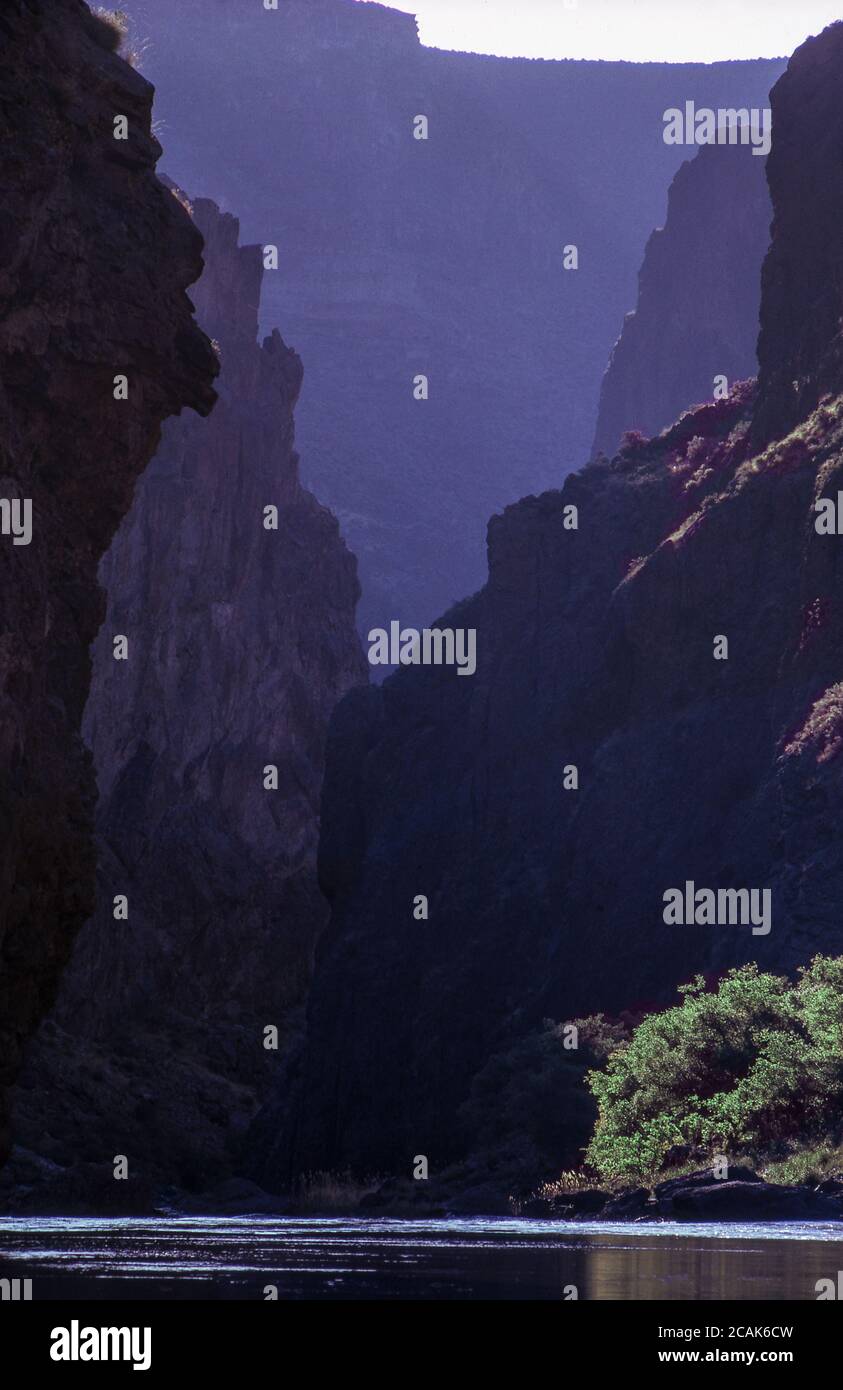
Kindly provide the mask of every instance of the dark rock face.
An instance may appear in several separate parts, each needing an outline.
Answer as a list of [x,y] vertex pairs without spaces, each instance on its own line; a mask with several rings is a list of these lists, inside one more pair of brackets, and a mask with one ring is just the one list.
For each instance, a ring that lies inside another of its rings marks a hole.
[[529,1216],[553,1216],[562,1219],[589,1219],[595,1216],[614,1200],[607,1192],[594,1189],[579,1191],[573,1191],[551,1199],[541,1198],[532,1199],[523,1205],[521,1214]]
[[[438,51],[419,44],[412,15],[353,0],[283,0],[273,13],[249,0],[120,0],[134,14],[167,140],[167,167],[185,188],[200,188],[240,216],[246,237],[278,244],[280,268],[265,276],[263,322],[280,323],[308,370],[296,419],[304,481],[334,511],[361,568],[360,631],[397,619],[418,626],[483,585],[487,517],[522,496],[554,487],[589,455],[601,378],[625,312],[631,307],[645,239],[663,219],[667,185],[690,150],[664,145],[662,112],[688,96],[715,106],[765,106],[779,61],[681,65],[534,61]],[[563,270],[563,247],[578,245],[579,270]],[[429,117],[429,140],[413,139],[415,115]],[[416,375],[429,376],[429,400],[413,399]]]
[[[703,1171],[657,1185],[654,1191],[654,1214],[666,1219],[703,1221],[712,1220],[752,1221],[757,1220],[838,1220],[841,1213],[840,1202],[806,1187],[775,1184],[763,1181],[754,1172],[731,1167],[727,1178],[717,1180],[711,1171]],[[604,1209],[602,1216],[610,1217],[609,1209]]]
[[[101,568],[109,609],[94,651],[94,675],[84,723],[98,778],[99,893],[97,911],[80,936],[51,1027],[43,1030],[21,1082],[17,1142],[63,1163],[80,1153],[125,1152],[153,1179],[196,1188],[231,1170],[233,1146],[295,1028],[311,970],[314,941],[328,912],[316,884],[315,860],[325,735],[331,708],[350,686],[366,680],[367,666],[355,631],[356,565],[339,536],[337,521],[300,485],[292,416],[302,379],[302,364],[276,331],[260,345],[257,336],[263,262],[259,246],[238,247],[238,221],[200,198],[191,210],[205,241],[205,270],[195,292],[197,316],[220,349],[219,401],[210,422],[184,419],[170,425]],[[279,1052],[263,1049],[266,1026],[279,1028]],[[128,637],[128,660],[114,660],[113,640]],[[114,898],[128,898],[128,920],[114,919]],[[278,790],[264,789],[264,769],[277,767]],[[264,525],[266,507],[278,508],[277,530]]]
[[769,179],[774,212],[773,239],[763,267],[761,327],[758,345],[760,402],[754,425],[754,439],[760,444],[785,433],[812,411],[824,394],[839,392],[843,358],[843,323],[840,310],[843,279],[843,250],[838,232],[843,216],[843,161],[840,154],[840,129],[843,110],[840,75],[843,64],[843,22],[838,22],[799,48],[771,94],[774,137],[770,157]]
[[[291,1167],[358,1165],[362,1171],[407,1174],[416,1154],[427,1154],[432,1170],[471,1145],[458,1120],[473,1077],[492,1052],[548,1017],[560,1020],[670,1000],[683,979],[750,960],[789,970],[819,951],[843,951],[843,860],[837,828],[843,808],[843,596],[839,538],[816,533],[814,499],[843,491],[843,401],[838,395],[761,453],[752,453],[752,389],[742,387],[728,400],[700,407],[648,445],[637,445],[568,479],[562,492],[527,498],[489,523],[489,581],[481,593],[450,611],[447,625],[477,629],[478,673],[468,679],[445,667],[407,668],[376,689],[353,693],[340,705],[331,729],[319,869],[333,917],[321,941],[298,1083],[276,1120],[263,1171],[276,1179]],[[808,110],[829,103],[816,74],[835,74],[840,32],[836,27],[793,60],[785,83],[791,96],[773,128],[794,158],[768,162],[774,205],[784,207],[810,181],[813,217],[829,229],[836,211],[834,178],[824,183],[827,142],[843,140],[843,109],[827,139],[818,144]],[[664,894],[689,882],[711,889],[770,890],[771,931],[755,935],[751,925],[665,922]],[[804,240],[787,241],[788,218],[779,217],[771,259],[785,277]],[[413,918],[414,897],[429,895],[429,921]],[[728,659],[715,659],[715,638],[728,638]],[[565,769],[577,766],[578,789],[565,789]],[[578,529],[564,529],[571,505],[578,507]],[[272,1135],[271,1113],[260,1134]]]
[[611,1195],[597,1190],[573,1191],[550,1200],[539,1198],[522,1204],[519,1215],[538,1218],[586,1221],[742,1221],[839,1220],[843,1212],[840,1193],[825,1190],[826,1185],[816,1188],[768,1183],[752,1170],[738,1165],[730,1165],[728,1173],[718,1179],[711,1167],[657,1184],[652,1190],[642,1187],[627,1189]]
[[601,1219],[610,1220],[632,1220],[645,1218],[651,1214],[649,1203],[649,1192],[643,1188],[636,1188],[609,1199],[600,1211]]
[[712,399],[715,375],[724,375],[730,383],[755,376],[761,266],[768,245],[771,210],[763,160],[746,145],[709,145],[681,167],[669,188],[666,224],[650,236],[640,271],[637,308],[626,318],[601,387],[598,421],[592,453],[615,453],[625,430],[636,429],[651,437],[670,424],[689,406]]
[[770,1221],[839,1219],[841,1214],[840,1204],[832,1200],[816,1196],[799,1187],[737,1182],[725,1182],[709,1187],[688,1189],[673,1198],[669,1212],[673,1219],[702,1220]]
[[[161,148],[150,132],[152,86],[113,53],[115,35],[78,0],[8,0],[1,12],[0,169],[4,194],[0,222],[0,495],[32,502],[31,543],[17,546],[9,535],[0,536],[0,1094],[5,1092],[18,1069],[22,1045],[47,1011],[77,931],[92,910],[94,893],[93,770],[79,732],[90,679],[89,647],[105,614],[96,568],[131,500],[134,484],[157,445],[161,421],[189,405],[204,415],[214,402],[215,357],[195,323],[185,289],[201,273],[201,236],[153,171]],[[113,119],[118,112],[128,119],[128,140],[115,140]],[[0,1120],[0,1157],[4,1157],[8,1139],[5,1095]],[[114,399],[116,374],[128,377],[128,400]]]
[[738,1182],[744,1185],[763,1181],[754,1170],[742,1165],[729,1164],[727,1172],[721,1177],[717,1176],[713,1168],[706,1168],[658,1183],[653,1190],[654,1197],[657,1201],[672,1202],[673,1198],[690,1189],[701,1189],[721,1185],[725,1181]]
[[512,1206],[506,1189],[492,1184],[487,1184],[465,1190],[448,1203],[446,1209],[449,1215],[462,1216],[488,1215],[493,1216],[508,1216],[512,1214]]

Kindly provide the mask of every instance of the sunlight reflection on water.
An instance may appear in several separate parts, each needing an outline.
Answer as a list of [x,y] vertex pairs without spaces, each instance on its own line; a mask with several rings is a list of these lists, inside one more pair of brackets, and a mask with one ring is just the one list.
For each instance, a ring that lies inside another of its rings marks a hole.
[[562,1299],[574,1285],[580,1299],[816,1299],[816,1280],[835,1276],[840,1263],[843,1223],[684,1224],[662,1223],[618,1224],[472,1218],[414,1220],[338,1218],[0,1218],[0,1273],[33,1279],[33,1297],[263,1299],[266,1284],[277,1285],[279,1299]]

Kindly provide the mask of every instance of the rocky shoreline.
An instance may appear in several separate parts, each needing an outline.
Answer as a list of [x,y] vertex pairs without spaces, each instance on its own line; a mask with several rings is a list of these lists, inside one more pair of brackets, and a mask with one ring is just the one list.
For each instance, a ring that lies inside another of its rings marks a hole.
[[156,1189],[138,1179],[115,1183],[110,1167],[89,1163],[65,1170],[36,1159],[27,1181],[23,1181],[21,1154],[14,1166],[19,1181],[0,1185],[0,1216],[192,1216],[243,1217],[247,1216],[381,1218],[398,1219],[504,1217],[583,1222],[732,1222],[843,1221],[843,1174],[834,1175],[817,1184],[786,1185],[767,1182],[749,1167],[734,1166],[720,1179],[709,1168],[661,1181],[651,1187],[639,1186],[614,1191],[586,1188],[549,1197],[515,1198],[493,1182],[448,1193],[435,1187],[390,1179],[348,1206],[310,1204],[290,1195],[270,1193],[249,1180],[232,1177],[197,1195],[178,1189]]
[[616,1192],[588,1190],[562,1195],[551,1200],[533,1199],[522,1206],[521,1215],[556,1217],[569,1220],[696,1221],[778,1221],[843,1220],[843,1177],[831,1178],[816,1186],[770,1184],[749,1168],[732,1167],[727,1177],[718,1178],[708,1169],[661,1181],[651,1188],[639,1187]]

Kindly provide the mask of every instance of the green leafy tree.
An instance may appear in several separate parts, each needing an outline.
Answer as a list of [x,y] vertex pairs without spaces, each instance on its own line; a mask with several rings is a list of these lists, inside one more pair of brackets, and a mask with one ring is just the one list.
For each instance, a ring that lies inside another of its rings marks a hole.
[[680,989],[684,1001],[679,1006],[647,1017],[610,1056],[604,1070],[593,1070],[586,1079],[599,1108],[586,1160],[606,1178],[646,1176],[659,1170],[672,1145],[702,1146],[705,1150],[761,1154],[778,1152],[793,1140],[805,1141],[826,1135],[839,1124],[843,1084],[843,959],[817,958],[799,972],[799,982],[759,971],[755,964],[731,970],[714,993],[707,992],[701,977]]

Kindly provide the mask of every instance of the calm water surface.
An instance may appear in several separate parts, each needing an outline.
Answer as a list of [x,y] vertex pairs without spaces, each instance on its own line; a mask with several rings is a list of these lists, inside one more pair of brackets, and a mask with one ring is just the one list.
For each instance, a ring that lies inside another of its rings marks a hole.
[[608,1225],[512,1219],[194,1218],[96,1219],[92,1218],[0,1218],[0,1275],[33,1279],[33,1298],[122,1298],[263,1299],[266,1284],[277,1285],[279,1299],[564,1299],[566,1286],[576,1285],[580,1299],[815,1300],[817,1279],[834,1277],[843,1264],[843,1223],[681,1224]]

